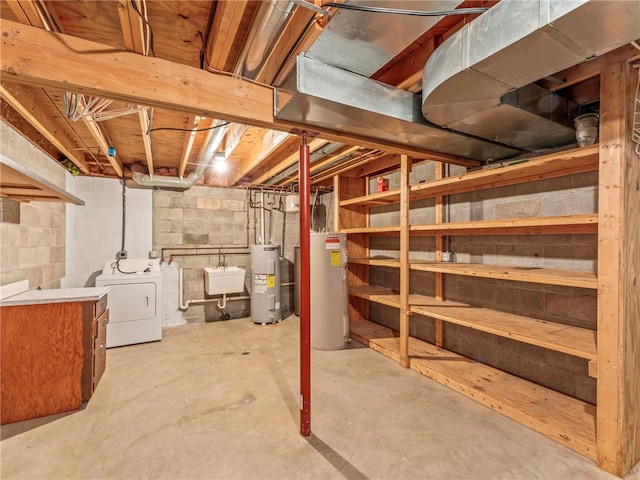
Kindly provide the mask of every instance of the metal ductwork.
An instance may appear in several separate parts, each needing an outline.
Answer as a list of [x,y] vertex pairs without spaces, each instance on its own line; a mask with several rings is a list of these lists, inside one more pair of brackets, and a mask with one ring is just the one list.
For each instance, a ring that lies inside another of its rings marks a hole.
[[[522,151],[481,139],[475,139],[447,131],[426,121],[421,112],[421,96],[369,79],[373,74],[443,18],[377,14],[359,11],[339,10],[307,52],[298,56],[294,73],[280,83],[276,93],[276,117],[315,126],[372,137],[387,142],[406,145],[473,159],[502,159],[518,155]],[[455,0],[435,1],[380,0],[375,6],[403,9],[453,10],[464,2]],[[281,101],[280,91],[294,93],[289,102]],[[369,0],[352,0],[349,4],[362,5],[370,4]]]
[[144,174],[136,171],[132,175],[132,179],[141,186],[150,187],[157,187],[181,189],[185,190],[191,188],[203,175],[211,160],[214,156],[229,126],[222,121],[216,121],[214,126],[218,127],[210,131],[205,146],[201,152],[196,169],[187,176],[183,177],[155,176],[151,174]]
[[488,141],[454,133],[429,124],[422,115],[420,108],[421,100],[420,96],[320,62],[301,54],[297,57],[296,74],[296,88],[291,97],[287,96],[281,101],[280,89],[276,89],[276,117],[296,122],[364,136],[391,143],[406,145],[466,158],[486,160],[491,158],[500,159],[516,156],[522,151]]
[[640,34],[640,9],[637,1],[541,0],[503,1],[464,27],[441,45],[428,60],[423,72],[423,115],[431,122],[458,131],[528,150],[538,150],[575,142],[575,134],[570,125],[572,105],[532,83],[540,79],[608,52],[637,39]]
[[[295,5],[291,0],[272,0],[261,4],[255,18],[234,70],[235,74],[251,79],[255,78],[267,57],[267,53],[281,32]],[[235,143],[239,142],[247,127],[239,124],[233,124],[231,128],[222,121],[218,120],[215,124],[218,128],[212,131],[200,155],[196,169],[186,177],[157,177],[151,174],[134,173],[132,179],[140,185],[147,187],[158,187],[182,189],[189,189],[202,177],[211,160],[221,144],[224,137],[229,129]],[[234,145],[224,150],[231,150],[236,147]]]
[[[267,58],[270,50],[281,33],[289,17],[295,6],[294,2],[290,0],[272,0],[262,2],[254,20],[251,30],[240,54],[234,73],[245,78],[253,79],[257,77]],[[225,151],[227,156],[236,148],[249,127],[242,124],[233,124],[228,134]]]

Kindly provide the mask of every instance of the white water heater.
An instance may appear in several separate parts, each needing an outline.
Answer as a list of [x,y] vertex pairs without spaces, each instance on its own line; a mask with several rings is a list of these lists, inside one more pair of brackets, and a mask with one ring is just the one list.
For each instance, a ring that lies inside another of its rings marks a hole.
[[258,324],[268,324],[281,322],[281,302],[280,291],[281,287],[280,264],[280,257],[281,247],[277,245],[256,244],[251,246],[251,315],[252,322]]
[[349,340],[348,303],[347,270],[347,254],[346,235],[338,233],[310,233],[310,300],[311,346],[316,349],[325,350],[333,350],[345,347]]

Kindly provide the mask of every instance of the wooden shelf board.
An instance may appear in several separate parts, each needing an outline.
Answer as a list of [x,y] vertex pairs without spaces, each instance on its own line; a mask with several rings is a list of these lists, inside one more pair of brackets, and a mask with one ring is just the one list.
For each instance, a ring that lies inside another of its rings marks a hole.
[[572,149],[565,152],[557,152],[508,166],[471,172],[411,186],[411,200],[432,197],[438,195],[446,195],[492,188],[546,179],[578,173],[598,170],[598,144],[587,147]]
[[386,305],[397,308],[400,308],[400,298],[399,293],[388,288],[368,285],[349,286],[349,295],[365,299],[369,301]]
[[[410,368],[552,439],[592,459],[596,459],[596,407],[587,403],[501,371],[489,366],[475,362],[463,356],[441,349],[423,341],[410,337],[409,342]],[[397,332],[369,321],[359,320],[350,323],[351,337],[390,358],[399,361],[399,338]]]
[[344,207],[353,205],[370,207],[381,206],[398,203],[400,199],[400,189],[395,189],[383,192],[378,192],[341,201],[339,206]]
[[[410,187],[410,199],[414,200],[434,197],[440,195],[449,195],[471,191],[475,191],[504,186],[552,178],[579,173],[598,170],[598,160],[599,144],[587,147],[571,149],[564,152],[556,152],[507,166],[476,171],[417,184]],[[341,201],[339,206],[344,207],[355,205],[369,207],[387,205],[400,202],[400,192],[397,188],[389,191],[360,196]]]
[[348,260],[349,263],[365,265],[374,266],[379,266],[395,268],[400,268],[400,261],[398,258],[382,257],[349,257]]
[[386,226],[384,227],[367,227],[345,228],[341,229],[339,233],[346,233],[350,234],[363,233],[375,235],[376,234],[389,234],[396,235],[400,233],[400,226]]
[[491,278],[534,283],[597,289],[597,274],[593,272],[573,270],[538,268],[492,265],[472,263],[426,262],[415,263],[411,261],[410,268],[416,270],[486,278]]
[[439,319],[444,321],[548,349],[591,360],[595,360],[597,356],[596,339],[597,333],[592,330],[521,316],[484,308],[474,307],[454,302],[441,301],[425,296],[421,305],[415,304],[410,308],[413,313]]
[[487,220],[438,224],[412,225],[409,231],[419,234],[435,234],[440,233],[448,235],[498,235],[521,234],[540,234],[597,233],[598,223],[598,214],[582,214],[580,215],[537,217],[519,218],[495,220]]
[[[485,220],[436,224],[410,225],[410,232],[419,235],[431,235],[442,234],[450,236],[459,235],[517,235],[540,234],[595,234],[598,230],[598,213],[561,216],[534,217],[492,220]],[[386,226],[382,227],[362,227],[341,229],[340,232],[350,234],[360,233],[372,235],[396,235],[400,233],[400,226]]]
[[[416,270],[466,276],[507,280],[542,284],[597,289],[597,274],[593,272],[576,270],[494,265],[470,263],[436,262],[425,260],[410,260],[410,269]],[[351,257],[348,262],[354,264],[395,268],[400,268],[400,262],[398,258],[386,257]]]

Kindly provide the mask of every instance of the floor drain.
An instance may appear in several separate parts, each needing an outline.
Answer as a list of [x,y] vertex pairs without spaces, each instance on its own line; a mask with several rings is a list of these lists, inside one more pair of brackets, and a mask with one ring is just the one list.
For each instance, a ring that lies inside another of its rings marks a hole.
[[248,355],[252,353],[251,350],[245,350],[240,354],[244,355]]

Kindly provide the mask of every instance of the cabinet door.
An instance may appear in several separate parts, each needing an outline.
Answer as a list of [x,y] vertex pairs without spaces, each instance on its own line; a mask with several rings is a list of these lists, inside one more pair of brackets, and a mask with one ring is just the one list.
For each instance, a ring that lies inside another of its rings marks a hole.
[[92,391],[94,391],[104,372],[106,367],[106,327],[109,320],[109,312],[107,309],[95,323],[96,332],[93,349],[93,370]]

